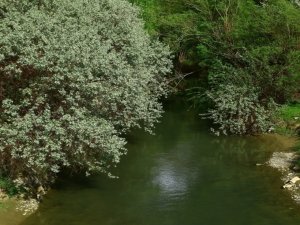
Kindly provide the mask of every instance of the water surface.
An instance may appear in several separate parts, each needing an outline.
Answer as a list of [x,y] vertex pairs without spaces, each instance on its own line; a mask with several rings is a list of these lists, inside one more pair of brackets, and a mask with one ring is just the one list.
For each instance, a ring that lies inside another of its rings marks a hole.
[[88,178],[61,179],[54,189],[47,196],[37,212],[25,220],[21,225],[300,225],[300,208],[290,199],[289,194],[280,188],[281,184],[278,173],[270,168],[264,166],[258,167],[254,164],[266,161],[270,155],[272,151],[286,149],[286,143],[276,136],[252,137],[216,137],[209,134],[207,125],[197,117],[193,111],[189,111],[180,103],[173,103],[168,105],[165,113],[153,136],[141,131],[135,131],[129,136],[128,155],[123,158],[121,163],[114,173],[120,179],[110,179],[100,175]]

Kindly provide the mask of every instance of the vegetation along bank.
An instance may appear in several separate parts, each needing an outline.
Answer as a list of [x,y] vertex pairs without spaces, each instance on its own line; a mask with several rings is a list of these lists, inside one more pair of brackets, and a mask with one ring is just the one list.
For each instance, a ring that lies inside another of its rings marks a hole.
[[101,172],[113,177],[109,170],[115,166],[126,152],[126,133],[137,126],[150,132],[163,112],[161,99],[170,94],[183,94],[190,103],[199,109],[199,119],[205,118],[212,121],[211,131],[217,135],[254,135],[270,131],[290,133],[289,130],[299,131],[300,55],[300,9],[297,1],[281,0],[134,0],[107,0],[95,1],[74,0],[14,1],[5,0],[0,3],[0,160],[1,191],[21,193],[26,197],[40,198],[47,190],[61,171],[91,174]]

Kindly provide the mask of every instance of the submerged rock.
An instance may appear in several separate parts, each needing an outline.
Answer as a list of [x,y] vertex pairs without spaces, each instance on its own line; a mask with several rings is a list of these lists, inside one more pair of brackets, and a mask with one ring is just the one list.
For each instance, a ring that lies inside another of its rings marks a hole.
[[278,169],[282,171],[286,171],[289,170],[290,167],[293,160],[295,159],[296,155],[295,153],[291,152],[274,152],[271,158],[268,162],[269,165],[274,168]]

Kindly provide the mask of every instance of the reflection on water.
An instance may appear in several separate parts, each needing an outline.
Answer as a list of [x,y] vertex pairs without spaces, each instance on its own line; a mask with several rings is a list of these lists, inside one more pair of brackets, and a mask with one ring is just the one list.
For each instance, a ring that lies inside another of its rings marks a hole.
[[265,162],[268,158],[270,154],[275,151],[284,151],[292,148],[296,144],[296,140],[292,138],[289,138],[278,135],[266,134],[262,136],[250,136],[242,138],[240,137],[221,137],[212,139],[212,144],[216,146],[214,153],[216,159],[224,160],[224,158],[230,159],[235,161],[235,163],[249,164],[253,164]]
[[172,165],[172,162],[169,162],[161,160],[160,164],[159,166],[154,168],[153,184],[158,186],[162,193],[167,195],[171,195],[175,193],[183,193],[187,192],[188,186],[188,181],[186,176],[187,176],[186,172],[179,169],[176,169],[175,165]]
[[280,189],[281,182],[276,171],[266,167],[256,167],[255,163],[267,160],[273,149],[280,150],[289,147],[286,143],[274,136],[258,137],[215,137],[208,133],[206,124],[199,120],[194,112],[183,110],[181,104],[177,105],[173,103],[164,116],[162,123],[158,125],[155,137],[138,131],[131,134],[128,145],[129,153],[114,172],[120,179],[109,179],[104,176],[97,176],[89,178],[65,178],[58,182],[56,188],[47,195],[38,212],[25,220],[21,225],[221,225],[300,225],[300,208],[293,203],[287,193]]

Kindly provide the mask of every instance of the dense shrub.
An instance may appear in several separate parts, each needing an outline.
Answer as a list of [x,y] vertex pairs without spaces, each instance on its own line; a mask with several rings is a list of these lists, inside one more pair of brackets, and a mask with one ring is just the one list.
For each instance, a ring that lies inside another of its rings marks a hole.
[[[197,70],[202,71],[200,78],[207,81],[206,86],[200,86],[196,83],[191,93],[195,106],[211,100],[212,95],[218,97],[211,105],[213,111],[225,116],[223,107],[215,103],[223,96],[216,96],[215,92],[221,95],[225,87],[232,87],[238,93],[246,87],[247,96],[255,96],[255,105],[269,111],[273,100],[279,104],[287,102],[295,92],[299,91],[300,83],[300,28],[299,24],[300,18],[300,10],[296,1],[292,0],[218,0],[177,0],[171,1],[153,0],[146,4],[144,0],[132,0],[145,8],[145,17],[156,35],[171,46],[173,50],[177,52],[178,62],[191,62],[198,65]],[[227,123],[229,121],[217,121],[212,117],[215,123]],[[241,133],[229,129],[227,133]],[[209,96],[206,95],[204,89],[209,90]],[[246,130],[258,131],[255,127]],[[229,106],[232,100],[227,98]],[[246,117],[241,121],[248,121]],[[266,111],[265,117],[270,114]],[[203,79],[205,71],[207,76]],[[240,115],[247,115],[246,112]],[[223,128],[229,125],[224,124]],[[247,103],[249,99],[244,99]],[[241,97],[245,95],[241,93]],[[236,96],[232,96],[234,100]],[[246,124],[242,126],[250,126]]]
[[265,132],[269,129],[272,124],[272,113],[274,112],[275,106],[271,101],[266,105],[262,105],[258,98],[258,92],[254,87],[250,88],[246,86],[242,87],[231,85],[221,85],[217,90],[208,92],[207,95],[213,104],[215,108],[208,110],[206,117],[212,120],[216,126],[216,131],[213,127],[212,130],[215,134],[234,134],[244,135],[245,134],[253,134],[258,133]]
[[[220,125],[220,131],[227,133],[241,134],[263,132],[270,126],[271,115],[276,109],[274,102],[279,103],[284,103],[290,99],[293,93],[299,90],[300,77],[299,68],[300,50],[299,46],[300,28],[296,21],[300,19],[300,11],[289,2],[280,0],[264,2],[259,4],[253,0],[243,1],[236,0],[231,2],[222,1],[218,3],[211,3],[211,7],[207,11],[217,16],[210,22],[208,34],[212,37],[209,42],[203,42],[202,45],[208,50],[209,84],[210,91],[209,98],[216,97],[211,111],[212,115],[222,115],[221,117],[215,116],[210,117],[216,123]],[[237,108],[238,114],[233,113]]]
[[149,131],[160,116],[162,107],[158,100],[167,93],[166,83],[164,75],[168,73],[171,66],[168,49],[156,41],[152,41],[143,29],[144,24],[139,17],[139,11],[125,0],[94,0],[90,1],[78,0],[11,1],[10,1],[4,0],[0,5],[0,170],[12,179],[22,177],[26,186],[33,189],[40,185],[46,185],[52,182],[58,172],[65,166],[73,171],[100,172],[109,173],[109,168],[119,162],[120,156],[126,152],[124,146],[126,142],[121,136],[132,127],[143,127]]

